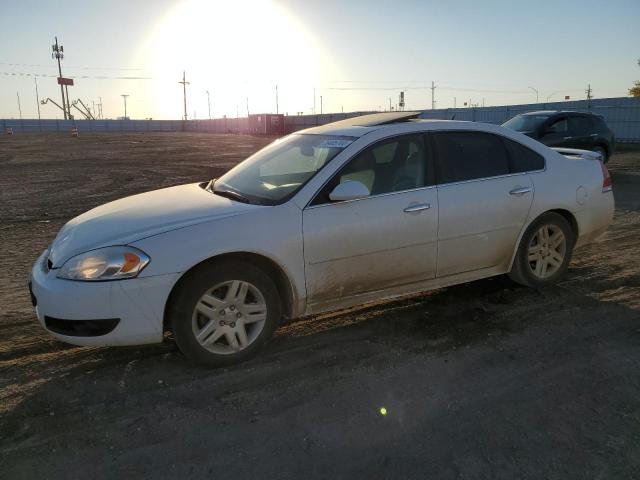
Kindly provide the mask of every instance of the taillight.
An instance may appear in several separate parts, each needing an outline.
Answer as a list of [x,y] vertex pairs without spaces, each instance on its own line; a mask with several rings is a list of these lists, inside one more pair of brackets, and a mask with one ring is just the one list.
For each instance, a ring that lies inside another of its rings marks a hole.
[[600,162],[601,167],[603,175],[603,180],[602,189],[602,193],[612,191],[612,179],[610,173],[607,168],[605,164],[602,162]]

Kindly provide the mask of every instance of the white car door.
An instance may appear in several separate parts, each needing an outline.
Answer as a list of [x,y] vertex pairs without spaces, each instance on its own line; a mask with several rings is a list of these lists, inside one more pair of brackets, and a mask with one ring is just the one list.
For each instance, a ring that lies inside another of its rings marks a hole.
[[506,268],[514,250],[517,239],[527,217],[534,194],[534,186],[527,173],[512,173],[507,148],[507,140],[490,133],[466,131],[433,132],[430,137],[434,148],[437,175],[439,207],[438,256],[437,277],[443,277],[454,274],[489,268]]
[[[384,140],[368,148],[354,157],[324,186],[316,197],[303,212],[305,270],[308,304],[315,305],[332,302],[345,297],[412,283],[435,277],[436,267],[438,211],[437,191],[433,184],[433,169],[428,168],[423,134],[411,134]],[[355,180],[364,184],[371,194],[367,198],[332,203],[328,195],[338,184],[350,180]]]

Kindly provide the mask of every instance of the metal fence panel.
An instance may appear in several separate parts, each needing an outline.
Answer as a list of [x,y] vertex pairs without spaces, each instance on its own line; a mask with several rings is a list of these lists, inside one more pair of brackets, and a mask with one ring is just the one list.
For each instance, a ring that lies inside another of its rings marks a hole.
[[[427,119],[450,119],[500,124],[518,114],[538,110],[571,110],[592,112],[603,117],[616,136],[617,140],[623,142],[640,142],[640,98],[626,97],[612,98],[516,105],[425,110],[421,113],[421,117]],[[0,120],[0,125],[4,133],[9,127],[16,133],[32,133],[41,132],[70,134],[71,128],[76,127],[80,133],[93,132],[162,132],[178,131],[222,133],[247,133],[249,129],[248,118],[223,118],[208,120],[100,120],[9,119]],[[374,112],[349,112],[312,115],[285,116],[285,134],[304,129]]]

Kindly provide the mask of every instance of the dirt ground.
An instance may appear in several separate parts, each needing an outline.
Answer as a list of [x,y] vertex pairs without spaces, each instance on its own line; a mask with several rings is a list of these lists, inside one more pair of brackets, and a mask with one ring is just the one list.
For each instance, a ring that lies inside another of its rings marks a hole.
[[616,479],[640,477],[640,152],[620,152],[610,162],[617,205],[615,223],[599,242],[577,250],[567,280],[543,291],[517,287],[504,278],[485,280],[339,316],[303,320],[281,327],[273,341],[252,361],[229,369],[203,370],[187,362],[171,343],[137,348],[78,348],[54,341],[38,326],[25,288],[31,264],[67,219],[106,201],[160,187],[213,178],[269,141],[240,135],[158,134],[55,136],[17,135],[0,138],[0,478],[241,478]]

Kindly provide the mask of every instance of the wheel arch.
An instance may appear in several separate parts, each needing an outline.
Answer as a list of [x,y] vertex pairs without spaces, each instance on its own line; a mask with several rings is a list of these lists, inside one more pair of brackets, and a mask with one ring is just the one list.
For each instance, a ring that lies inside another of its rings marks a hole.
[[295,303],[297,296],[295,288],[291,280],[282,267],[274,260],[264,255],[253,252],[231,252],[219,254],[206,259],[194,265],[183,273],[172,288],[165,305],[163,319],[163,331],[170,331],[170,319],[171,307],[178,293],[186,281],[197,271],[204,268],[213,268],[215,265],[225,261],[238,261],[252,264],[263,270],[269,277],[273,279],[281,299],[284,318],[290,318],[294,315]]
[[606,157],[602,161],[606,163],[606,162],[609,158],[611,156],[611,152],[610,147],[606,142],[602,141],[598,141],[594,146],[595,147],[601,147],[605,152]]
[[543,215],[550,213],[555,213],[561,215],[569,224],[575,236],[575,240],[577,241],[579,234],[579,225],[575,216],[572,212],[567,209],[559,207],[561,208],[554,208],[546,210],[531,218],[522,228],[514,247],[509,265],[509,271],[512,267],[523,237],[530,225]]

